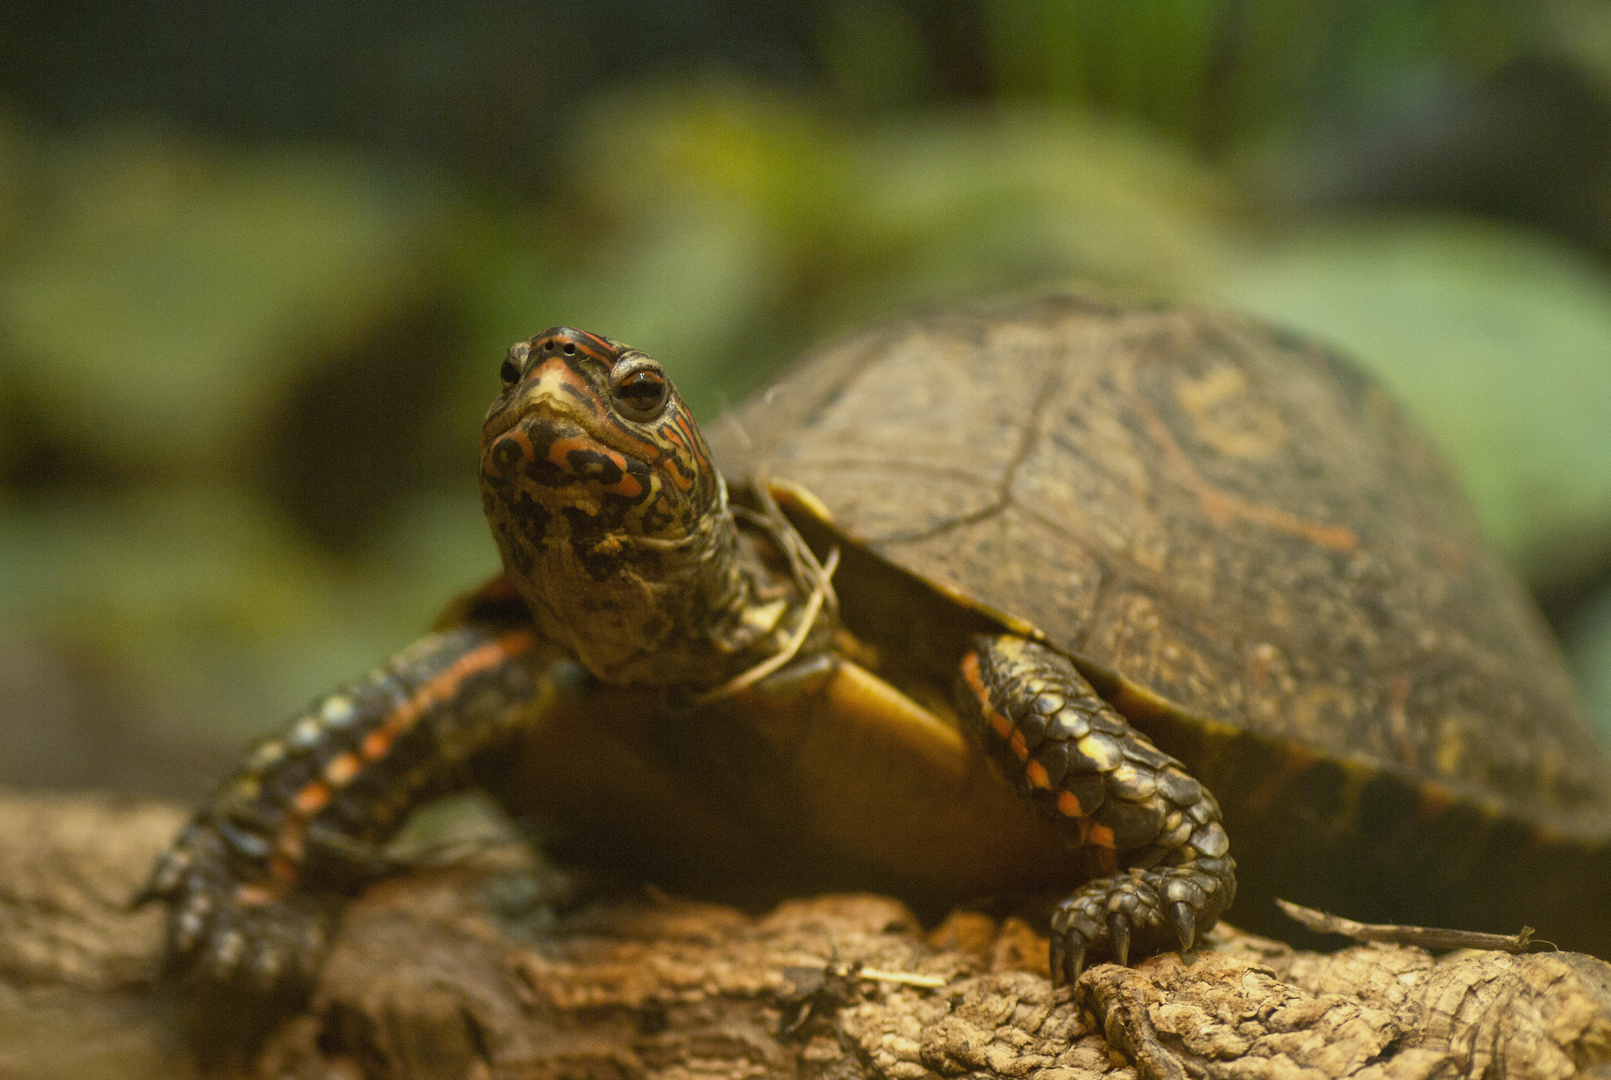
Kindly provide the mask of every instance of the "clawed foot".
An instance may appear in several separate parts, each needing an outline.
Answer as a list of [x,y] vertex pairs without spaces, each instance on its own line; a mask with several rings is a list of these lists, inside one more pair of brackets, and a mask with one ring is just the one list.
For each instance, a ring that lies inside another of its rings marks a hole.
[[330,906],[310,896],[280,896],[266,884],[258,885],[232,872],[231,854],[215,826],[204,819],[189,824],[157,863],[149,883],[133,901],[135,907],[158,899],[168,905],[166,963],[169,972],[191,974],[217,985],[231,985],[263,995],[301,995],[310,987],[326,949],[333,920]]
[[1234,879],[1205,872],[1205,868],[1190,866],[1136,870],[1091,881],[1058,906],[1052,917],[1050,945],[1051,974],[1054,987],[1075,982],[1092,956],[1105,956],[1124,966],[1133,954],[1141,958],[1176,948],[1186,952],[1195,946],[1200,932],[1212,927],[1232,898]]

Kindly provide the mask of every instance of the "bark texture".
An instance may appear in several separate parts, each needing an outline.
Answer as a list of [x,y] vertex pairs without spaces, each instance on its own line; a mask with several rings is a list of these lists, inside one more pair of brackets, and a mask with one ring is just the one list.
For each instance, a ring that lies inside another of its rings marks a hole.
[[[353,906],[309,1008],[278,1023],[251,1057],[210,1071],[300,1080],[373,1077],[577,1080],[923,1080],[998,1077],[1074,1080],[1110,1076],[1410,1080],[1414,1078],[1611,1076],[1611,966],[1583,954],[1470,952],[1435,958],[1418,949],[1368,944],[1321,956],[1223,928],[1192,958],[1168,954],[1127,970],[1104,964],[1087,972],[1073,990],[1053,991],[1046,977],[1046,940],[1023,922],[960,912],[927,933],[900,902],[880,896],[827,896],[790,902],[760,916],[644,891],[555,914],[556,878],[525,849],[500,847],[451,868],[424,870],[374,885]],[[193,1077],[201,1075],[183,1032],[181,997],[158,987],[159,914],[121,910],[182,815],[172,808],[75,797],[45,798],[0,797],[0,1077]],[[202,1013],[212,1038],[249,1019],[229,1003]]]

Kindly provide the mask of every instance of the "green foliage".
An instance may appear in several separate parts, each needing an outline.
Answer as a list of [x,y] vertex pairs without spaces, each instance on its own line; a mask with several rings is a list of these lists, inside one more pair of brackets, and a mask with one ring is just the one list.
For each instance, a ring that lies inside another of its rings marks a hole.
[[26,213],[20,198],[0,230],[13,236],[0,279],[0,377],[27,396],[47,437],[69,443],[120,468],[156,467],[188,473],[201,461],[226,462],[272,403],[300,376],[398,305],[409,303],[423,285],[441,214],[422,187],[329,153],[291,151],[244,154],[147,134],[123,133],[53,143],[36,151],[46,163],[32,176]]
[[1285,135],[1343,102],[1366,102],[1407,73],[1449,67],[1463,74],[1484,74],[1514,55],[1531,34],[1532,16],[1525,6],[1496,0],[1343,0],[1331,4],[1288,0],[986,0],[992,75],[1006,96],[1102,111],[1138,120],[1190,146],[1214,151],[1227,143],[1258,142]]
[[1260,251],[1239,263],[1220,283],[1221,294],[1240,306],[1336,341],[1372,368],[1415,414],[1454,463],[1489,533],[1505,553],[1536,580],[1547,580],[1559,570],[1563,541],[1611,535],[1611,441],[1606,438],[1611,410],[1611,274],[1543,239],[1465,223],[1407,219],[1348,223]]

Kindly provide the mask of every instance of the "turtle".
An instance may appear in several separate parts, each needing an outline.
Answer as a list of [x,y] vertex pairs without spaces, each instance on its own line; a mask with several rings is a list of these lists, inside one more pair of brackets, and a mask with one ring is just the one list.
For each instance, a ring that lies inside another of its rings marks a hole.
[[505,571],[450,607],[432,632],[257,744],[159,859],[140,899],[166,902],[169,966],[206,982],[294,993],[314,978],[344,897],[386,866],[381,848],[425,798],[480,782],[518,813],[554,821],[558,847],[671,889],[755,904],[809,890],[878,889],[931,913],[980,898],[1046,895],[1052,979],[1069,984],[1090,964],[1195,948],[1233,903],[1243,925],[1271,925],[1275,894],[1363,919],[1511,929],[1524,920],[1558,943],[1607,952],[1611,762],[1580,715],[1561,661],[1529,597],[1483,544],[1471,513],[1434,451],[1375,381],[1327,346],[1240,315],[1191,306],[1129,304],[1081,291],[937,305],[852,335],[808,355],[762,393],[702,431],[659,361],[614,339],[559,326],[512,347],[480,442],[480,495]]

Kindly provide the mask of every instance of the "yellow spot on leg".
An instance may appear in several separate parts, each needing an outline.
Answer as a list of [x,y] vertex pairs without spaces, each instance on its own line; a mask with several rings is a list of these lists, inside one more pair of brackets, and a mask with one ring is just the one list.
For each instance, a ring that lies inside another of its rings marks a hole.
[[336,788],[342,787],[352,780],[360,771],[361,763],[357,755],[350,753],[344,753],[330,760],[324,770],[324,777],[331,787]]

